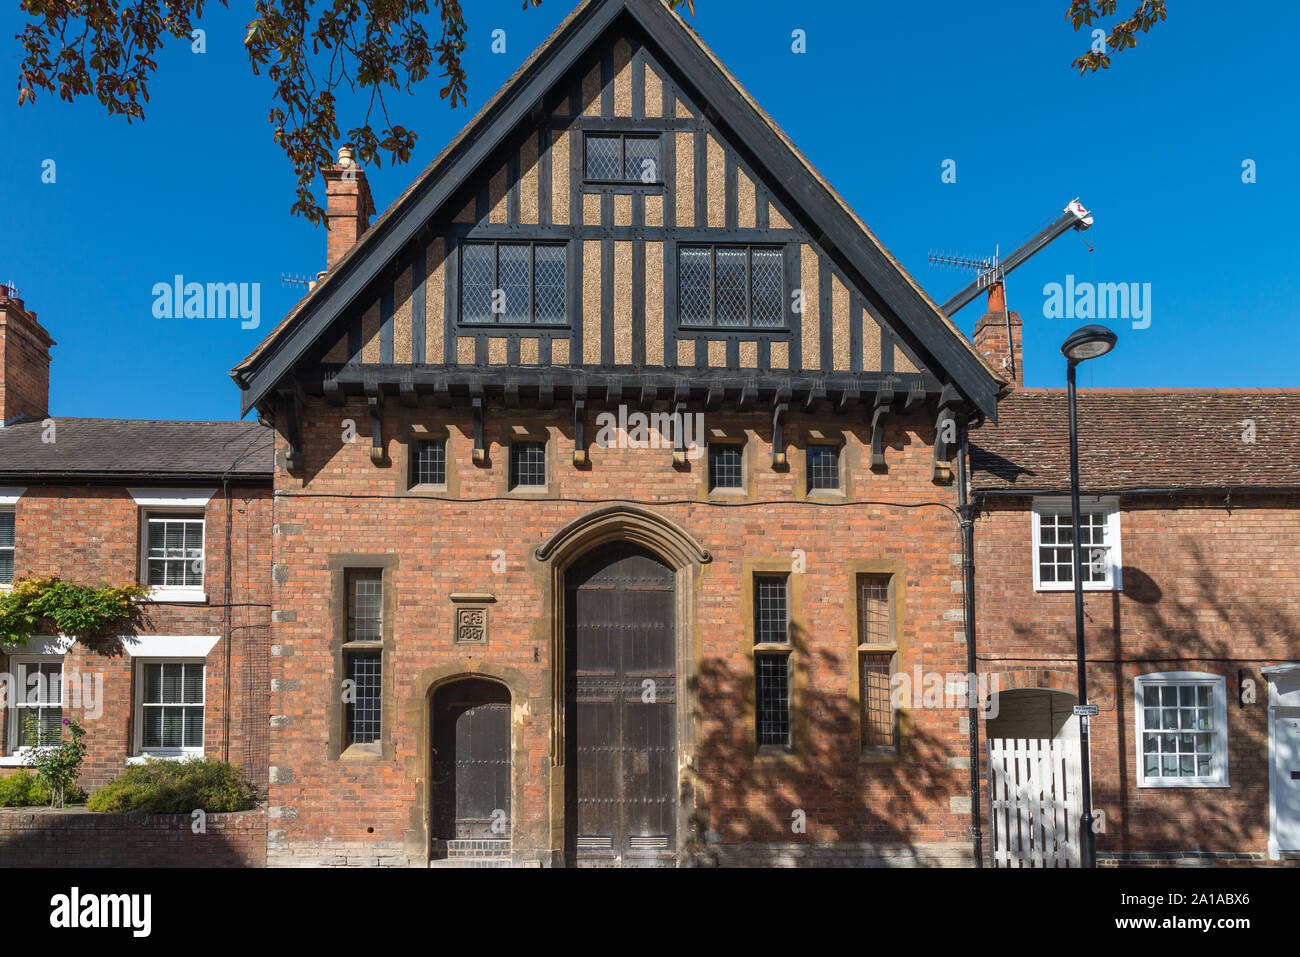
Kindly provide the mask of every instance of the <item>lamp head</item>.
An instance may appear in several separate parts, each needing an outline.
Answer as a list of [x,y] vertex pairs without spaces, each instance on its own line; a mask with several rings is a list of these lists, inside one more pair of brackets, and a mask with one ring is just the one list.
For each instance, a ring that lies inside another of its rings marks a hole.
[[1077,363],[1103,355],[1111,351],[1117,343],[1117,334],[1102,325],[1091,324],[1082,327],[1073,332],[1065,341],[1061,348],[1062,352],[1071,363]]

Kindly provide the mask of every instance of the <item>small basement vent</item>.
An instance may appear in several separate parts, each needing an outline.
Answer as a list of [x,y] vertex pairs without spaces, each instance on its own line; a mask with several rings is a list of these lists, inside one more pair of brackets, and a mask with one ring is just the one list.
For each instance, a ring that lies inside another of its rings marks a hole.
[[612,848],[612,838],[607,835],[579,835],[577,838],[577,847],[581,849],[608,849]]
[[632,849],[652,849],[667,848],[669,845],[669,840],[667,835],[652,835],[648,836],[631,836],[629,839],[629,847]]

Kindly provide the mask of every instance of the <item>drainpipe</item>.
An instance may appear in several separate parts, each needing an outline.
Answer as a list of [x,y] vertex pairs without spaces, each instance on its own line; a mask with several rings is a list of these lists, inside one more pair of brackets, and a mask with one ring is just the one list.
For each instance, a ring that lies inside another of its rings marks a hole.
[[[982,823],[979,778],[980,767],[976,671],[977,666],[974,585],[975,567],[973,549],[973,522],[974,508],[969,502],[968,473],[967,469],[969,420],[962,425],[958,461],[958,511],[962,538],[963,606],[967,660],[968,722],[970,764],[971,828],[975,868],[983,868]],[[975,426],[982,423],[982,416]]]

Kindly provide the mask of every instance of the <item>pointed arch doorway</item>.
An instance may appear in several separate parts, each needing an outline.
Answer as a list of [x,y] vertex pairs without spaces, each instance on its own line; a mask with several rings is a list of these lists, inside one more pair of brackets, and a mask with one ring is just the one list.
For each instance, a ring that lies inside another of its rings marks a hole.
[[677,854],[677,702],[675,573],[662,559],[641,546],[617,540],[591,549],[566,570],[565,579],[566,821],[566,858],[577,866],[672,865]]

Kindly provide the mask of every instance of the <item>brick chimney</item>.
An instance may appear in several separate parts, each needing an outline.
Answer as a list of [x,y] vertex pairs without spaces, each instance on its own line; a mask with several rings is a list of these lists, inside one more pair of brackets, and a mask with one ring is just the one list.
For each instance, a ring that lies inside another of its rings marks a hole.
[[988,310],[976,323],[973,340],[977,351],[1004,377],[1009,381],[1008,389],[1023,388],[1023,366],[1022,325],[1019,313],[1007,311],[1004,283],[995,281],[988,289]]
[[368,229],[375,209],[365,172],[359,165],[351,147],[339,148],[337,163],[322,170],[326,181],[328,230],[327,243],[327,269],[332,268],[360,239]]
[[9,287],[0,284],[0,424],[7,425],[22,420],[46,418],[48,414],[50,348],[55,344],[47,332],[37,321],[36,313],[26,309],[23,300],[17,297]]

